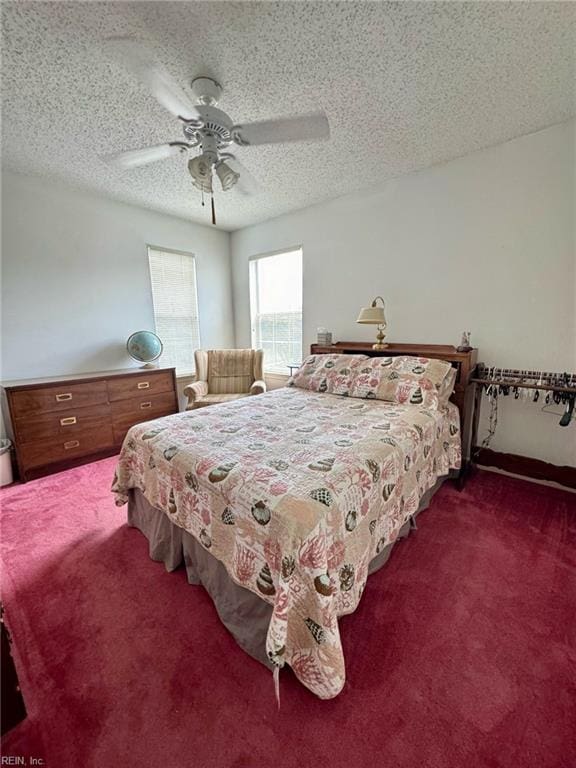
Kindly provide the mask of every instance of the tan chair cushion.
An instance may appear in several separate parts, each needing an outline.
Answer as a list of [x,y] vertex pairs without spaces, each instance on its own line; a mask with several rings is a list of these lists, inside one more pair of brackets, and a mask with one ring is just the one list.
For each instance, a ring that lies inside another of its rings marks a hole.
[[193,409],[210,405],[221,403],[229,402],[249,396],[249,393],[238,393],[234,394],[209,394],[195,400],[187,409]]
[[254,380],[254,351],[250,349],[243,350],[211,350],[208,354],[208,386],[210,394],[217,394],[248,393]]

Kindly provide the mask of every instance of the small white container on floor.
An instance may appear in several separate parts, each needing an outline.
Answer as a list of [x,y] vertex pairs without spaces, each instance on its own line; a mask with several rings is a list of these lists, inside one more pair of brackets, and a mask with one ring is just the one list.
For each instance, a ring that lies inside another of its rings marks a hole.
[[11,457],[11,452],[12,444],[10,440],[6,439],[0,439],[0,487],[11,484],[13,480]]

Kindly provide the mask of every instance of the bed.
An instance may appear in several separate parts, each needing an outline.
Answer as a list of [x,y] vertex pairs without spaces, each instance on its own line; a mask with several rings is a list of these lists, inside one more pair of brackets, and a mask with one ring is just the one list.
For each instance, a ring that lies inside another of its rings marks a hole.
[[205,584],[223,620],[245,650],[277,670],[288,663],[300,681],[320,698],[332,698],[341,691],[345,681],[345,666],[337,618],[356,610],[370,572],[384,563],[394,542],[405,533],[416,513],[425,505],[440,480],[459,468],[462,459],[458,408],[448,401],[435,410],[417,398],[417,403],[392,403],[332,387],[323,392],[321,383],[314,388],[288,387],[218,406],[170,416],[133,427],[124,441],[113,485],[117,505],[128,503],[129,523],[141,529],[149,539],[151,555],[173,569],[184,559],[190,582]]

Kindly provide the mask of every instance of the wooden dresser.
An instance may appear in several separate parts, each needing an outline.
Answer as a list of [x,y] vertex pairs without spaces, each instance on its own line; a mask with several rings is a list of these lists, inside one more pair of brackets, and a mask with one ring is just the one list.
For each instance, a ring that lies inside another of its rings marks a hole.
[[129,428],[134,424],[178,412],[175,368],[159,369],[132,369],[55,378],[6,382],[3,387],[12,435],[15,445],[19,479],[24,481],[88,461],[111,455],[118,451]]

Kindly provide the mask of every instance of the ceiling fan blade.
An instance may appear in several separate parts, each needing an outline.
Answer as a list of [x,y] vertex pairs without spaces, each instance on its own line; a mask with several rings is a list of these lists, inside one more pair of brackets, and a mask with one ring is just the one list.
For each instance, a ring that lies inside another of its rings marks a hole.
[[102,159],[110,166],[124,170],[135,168],[166,159],[187,150],[188,146],[184,143],[179,142],[175,142],[144,148],[120,152],[102,156]]
[[109,51],[114,58],[146,86],[161,105],[175,116],[187,121],[197,120],[199,116],[197,109],[187,94],[163,66],[156,62],[153,56],[140,41],[125,37],[107,38],[105,42],[105,49]]
[[326,115],[321,112],[311,114],[243,124],[234,127],[232,133],[235,142],[240,145],[258,145],[272,143],[281,143],[295,141],[312,141],[330,138],[330,129]]
[[245,196],[249,196],[257,194],[263,191],[263,187],[240,160],[235,155],[226,155],[226,162],[235,172],[239,174],[239,178],[233,188],[238,193]]

